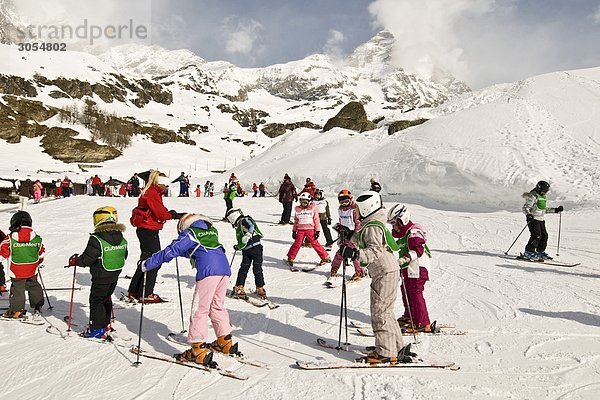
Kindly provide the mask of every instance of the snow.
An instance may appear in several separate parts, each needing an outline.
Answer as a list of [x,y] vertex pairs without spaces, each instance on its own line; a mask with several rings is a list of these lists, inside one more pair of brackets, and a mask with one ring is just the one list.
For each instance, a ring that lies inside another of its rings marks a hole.
[[[93,343],[75,337],[63,338],[45,333],[45,326],[34,326],[1,320],[0,328],[5,398],[64,398],[133,398],[148,399],[235,398],[286,399],[392,398],[499,399],[545,398],[594,399],[600,392],[598,328],[600,324],[599,292],[595,289],[598,270],[597,232],[591,228],[600,222],[599,210],[567,210],[562,217],[561,260],[582,262],[580,267],[568,268],[526,263],[499,258],[525,224],[522,214],[516,210],[481,213],[451,212],[411,205],[412,217],[426,228],[434,259],[425,293],[431,317],[469,332],[463,336],[420,337],[415,349],[420,356],[434,360],[453,361],[461,366],[460,371],[362,370],[302,371],[294,367],[296,360],[348,361],[357,355],[320,348],[314,342],[319,336],[335,342],[338,336],[340,289],[326,289],[322,286],[328,267],[321,267],[310,273],[292,273],[282,261],[291,243],[291,227],[271,226],[282,210],[275,198],[240,198],[234,203],[256,219],[264,233],[266,289],[271,300],[281,305],[277,310],[259,309],[243,302],[225,299],[234,328],[233,334],[245,355],[272,365],[266,370],[225,360],[221,364],[249,376],[248,381],[238,381],[145,358],[137,369],[131,365],[136,358],[123,347]],[[70,287],[74,270],[62,268],[70,255],[84,249],[94,208],[110,203],[118,208],[122,222],[127,220],[136,200],[79,196],[30,206],[35,229],[43,236],[48,252],[42,274],[47,288]],[[160,269],[156,291],[171,302],[144,307],[142,348],[168,355],[186,349],[164,339],[168,333],[181,331],[174,261]],[[169,198],[164,201],[169,209],[201,212],[219,220],[224,211],[223,200],[215,198]],[[369,280],[348,286],[348,319],[369,323]],[[74,304],[73,319],[83,325],[87,319],[90,278],[88,270],[77,268]],[[54,310],[46,313],[47,322],[66,335],[66,324],[62,319],[69,311],[70,291],[48,291]],[[115,310],[118,336],[138,340],[139,306]],[[179,260],[186,329],[195,277],[187,260]],[[126,222],[130,256],[122,275],[132,275],[140,252],[134,230]],[[234,232],[228,223],[215,223],[230,262],[233,256]],[[547,217],[550,238],[549,252],[555,254],[558,216]],[[168,222],[160,235],[163,246],[176,236],[174,222]],[[308,264],[318,261],[312,250],[302,249],[297,260]],[[355,335],[350,328],[349,342],[369,346],[373,339]],[[526,240],[524,234],[510,253],[521,252]],[[0,213],[0,226],[8,226],[10,212]],[[116,293],[127,290],[129,280],[121,278]],[[240,262],[239,253],[233,261],[234,277]],[[396,315],[402,313],[401,301],[396,301]],[[245,287],[253,288],[253,277],[249,276]],[[331,207],[335,205],[334,195],[329,195]]]

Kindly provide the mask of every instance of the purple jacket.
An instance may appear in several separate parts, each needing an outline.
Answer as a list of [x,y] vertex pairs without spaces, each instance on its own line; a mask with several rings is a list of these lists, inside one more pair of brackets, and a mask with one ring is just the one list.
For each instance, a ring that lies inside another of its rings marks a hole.
[[[192,259],[193,264],[196,269],[196,281],[201,280],[209,276],[231,276],[231,270],[225,253],[225,249],[221,246],[215,249],[209,249],[202,246],[189,228],[180,233],[178,237],[169,245],[162,250],[153,254],[150,258],[146,260],[146,269],[151,270],[156,268],[163,264],[168,262],[177,257],[184,257]],[[203,229],[207,229],[208,226],[204,220],[198,220],[191,225],[191,227]]]
[[293,183],[289,179],[285,179],[280,187],[279,192],[279,202],[283,203],[287,202],[291,202],[297,200],[297,194],[296,189]]

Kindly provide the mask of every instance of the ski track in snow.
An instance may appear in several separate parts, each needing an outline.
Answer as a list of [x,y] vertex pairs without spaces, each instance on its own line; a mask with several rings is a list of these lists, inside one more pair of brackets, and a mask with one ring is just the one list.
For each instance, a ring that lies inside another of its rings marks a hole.
[[[275,199],[236,198],[235,205],[256,219],[264,233],[266,289],[271,300],[281,305],[278,309],[257,308],[240,301],[226,298],[235,337],[245,355],[270,364],[270,369],[257,368],[219,357],[220,364],[251,377],[246,381],[236,381],[220,376],[147,359],[137,368],[130,365],[136,358],[124,347],[47,334],[44,327],[0,320],[4,389],[0,398],[47,399],[81,398],[92,399],[189,399],[256,398],[267,399],[431,399],[435,398],[456,399],[567,399],[596,398],[600,392],[600,300],[597,242],[600,234],[592,228],[600,222],[600,211],[587,209],[564,214],[560,258],[583,263],[573,269],[499,258],[522,228],[521,211],[484,213],[445,212],[411,205],[413,218],[424,225],[434,257],[425,293],[431,318],[469,332],[463,336],[419,337],[414,349],[422,357],[456,362],[462,368],[459,372],[414,370],[369,370],[301,371],[294,367],[295,360],[352,360],[358,354],[321,348],[316,345],[317,336],[337,341],[341,289],[325,289],[322,284],[331,265],[326,265],[309,272],[291,272],[283,260],[291,243],[291,227],[270,226],[267,222],[278,218],[280,206]],[[71,287],[72,270],[63,268],[70,254],[83,251],[91,225],[91,212],[101,205],[114,204],[126,225],[134,200],[78,197],[30,206],[35,228],[44,239],[48,251],[43,272],[46,287]],[[171,301],[145,307],[142,348],[169,355],[186,348],[166,340],[167,333],[181,330],[174,262],[161,267],[156,291]],[[348,319],[369,323],[369,279],[348,286]],[[225,204],[220,198],[165,198],[167,208],[221,216]],[[46,314],[47,320],[65,336],[67,326],[61,319],[68,314],[70,291],[49,291],[54,310]],[[87,320],[90,278],[88,270],[78,267],[76,284],[83,289],[75,292],[74,321]],[[116,328],[121,337],[137,339],[139,305],[116,310]],[[186,260],[179,260],[186,328],[190,311],[194,274]],[[129,260],[122,274],[132,275],[140,252],[134,229],[128,226]],[[235,233],[228,223],[215,222],[230,260]],[[313,249],[302,248],[296,260],[300,263],[314,264],[319,260]],[[557,221],[548,216],[549,252],[555,251]],[[169,221],[160,235],[163,247],[175,237],[175,224]],[[361,345],[372,345],[374,339],[358,336],[349,328],[349,342]],[[524,233],[510,253],[521,252],[527,239]],[[12,212],[0,212],[0,226],[7,226]],[[115,293],[127,290],[128,280],[120,280]],[[233,281],[241,260],[238,254],[233,264]],[[254,289],[253,276],[250,272],[245,288]],[[402,314],[401,299],[397,299],[396,315]],[[404,337],[407,344],[413,337]]]

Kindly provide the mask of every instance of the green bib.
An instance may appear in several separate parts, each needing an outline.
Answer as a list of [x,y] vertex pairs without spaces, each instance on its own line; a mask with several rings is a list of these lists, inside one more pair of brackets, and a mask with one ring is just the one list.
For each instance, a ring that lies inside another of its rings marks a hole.
[[[399,247],[399,255],[403,255],[409,252],[408,243],[408,237],[410,233],[410,231],[408,231],[405,235],[397,240],[397,243]],[[424,244],[424,250],[428,257],[431,258],[431,253],[427,245],[428,244]]]
[[96,235],[91,235],[99,241],[101,248],[101,260],[103,268],[107,271],[117,271],[122,269],[125,264],[125,260],[127,252],[127,242],[124,237],[119,245],[113,245]]
[[30,242],[19,242],[11,237],[10,239],[11,259],[12,264],[31,264],[39,262],[39,251],[42,245],[42,238],[36,235]]
[[371,220],[361,227],[358,232],[358,243],[359,249],[364,249],[365,245],[362,237],[364,229],[370,226],[376,226],[380,228],[383,232],[385,236],[386,246],[395,253],[399,250],[399,247],[391,233],[385,226],[381,221]]
[[542,195],[536,192],[530,192],[530,194],[532,194],[536,197],[537,201],[536,205],[539,210],[545,210],[547,207],[546,200],[546,196],[544,195]]
[[[243,229],[240,222],[239,227],[236,227],[236,234],[237,244],[239,248],[239,249],[243,250],[246,244],[242,243],[241,239],[244,235]],[[254,235],[256,235],[262,238],[265,235],[263,235],[255,221],[250,217],[243,217],[245,218],[249,218],[254,226]]]
[[215,249],[223,246],[219,243],[218,236],[218,231],[212,225],[207,230],[194,227],[189,228],[192,232],[199,243],[201,247],[208,249]]

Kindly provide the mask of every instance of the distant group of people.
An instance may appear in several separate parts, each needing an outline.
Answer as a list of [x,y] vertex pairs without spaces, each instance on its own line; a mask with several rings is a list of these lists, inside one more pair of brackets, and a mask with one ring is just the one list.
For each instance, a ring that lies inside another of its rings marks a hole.
[[[203,196],[206,197],[213,197],[214,193],[214,189],[215,187],[214,182],[207,180],[204,185],[204,192]],[[201,197],[201,189],[200,185],[197,185],[196,190],[196,197]]]

